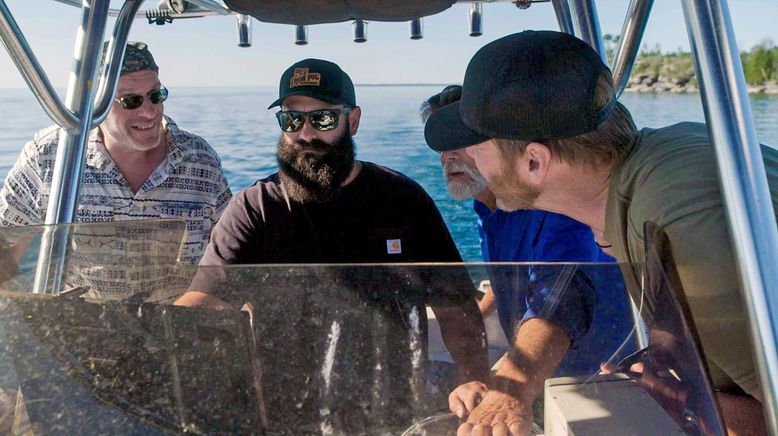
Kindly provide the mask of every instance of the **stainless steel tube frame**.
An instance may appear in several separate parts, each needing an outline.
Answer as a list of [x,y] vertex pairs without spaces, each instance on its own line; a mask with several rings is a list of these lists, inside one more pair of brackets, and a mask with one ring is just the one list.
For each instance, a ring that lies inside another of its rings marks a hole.
[[576,36],[586,42],[596,50],[605,64],[608,64],[607,56],[605,50],[594,0],[568,0],[569,5]]
[[100,76],[93,118],[93,125],[98,125],[104,120],[111,108],[118,83],[119,74],[123,62],[128,35],[135,15],[143,2],[143,0],[126,0],[120,11],[116,21],[111,39],[109,42],[107,53],[108,59]]
[[[58,125],[70,131],[74,131],[79,125],[78,117],[63,104],[26,41],[22,33],[5,4],[4,0],[0,0],[0,34],[11,56],[39,103],[50,118]],[[132,20],[144,0],[127,0],[119,12],[114,33],[110,42],[108,67],[103,73],[99,81],[98,97],[96,98],[97,106],[93,113],[95,114],[93,124],[99,124],[106,116],[113,100],[119,71],[123,60],[124,50]]]
[[[60,130],[59,139],[45,224],[71,223],[75,220],[79,198],[81,178],[85,160],[88,137],[92,124],[93,104],[96,92],[95,82],[100,60],[109,7],[110,0],[92,0],[91,4],[85,3],[82,9],[82,21],[76,37],[76,57],[70,78],[66,100],[67,107],[78,116],[79,124],[74,131]],[[69,239],[67,235],[68,229],[60,230],[56,227],[51,227],[44,232],[41,243],[33,292],[38,293],[57,293],[61,291],[65,260]]]
[[778,317],[778,269],[775,264],[778,257],[778,231],[761,152],[752,118],[750,104],[727,5],[724,0],[682,0],[685,17],[708,129],[716,155],[724,198],[741,284],[743,297],[749,317],[757,369],[760,376],[765,418],[772,434],[778,434],[778,354],[776,348]]
[[653,4],[654,0],[632,0],[629,5],[622,30],[618,49],[614,57],[611,68],[613,75],[617,99],[622,94],[628,83],[632,69],[634,65]]
[[[175,19],[188,18],[198,18],[208,16],[223,15],[227,14],[219,6],[216,11],[199,7],[194,7],[190,6],[184,13],[175,13],[172,10],[170,16]],[[81,0],[53,0],[60,3],[76,7],[80,9],[81,7]],[[144,19],[146,16],[147,11],[152,11],[156,9],[149,9],[136,12],[135,18]],[[117,16],[121,14],[121,10],[113,9],[109,9],[109,17]],[[231,10],[230,13],[234,13]]]
[[92,125],[93,104],[96,92],[95,86],[99,63],[102,52],[103,39],[106,26],[109,0],[92,0],[90,5],[83,8],[82,23],[77,33],[74,66],[69,82],[66,100],[67,107],[79,116],[78,130],[71,132],[61,132],[53,174],[52,184],[46,219],[46,224],[72,223],[75,218],[82,170],[86,153],[86,147],[89,131]]
[[560,31],[571,35],[575,35],[575,32],[572,20],[570,8],[567,0],[551,0],[557,19],[559,25]]
[[58,125],[71,130],[77,128],[78,120],[75,114],[66,108],[35,56],[14,19],[4,0],[0,0],[0,36],[9,54],[41,106],[47,115]]

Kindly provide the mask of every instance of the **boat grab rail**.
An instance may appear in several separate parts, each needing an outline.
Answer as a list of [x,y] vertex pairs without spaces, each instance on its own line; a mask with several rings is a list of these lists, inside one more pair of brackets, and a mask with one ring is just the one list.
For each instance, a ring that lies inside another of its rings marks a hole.
[[[208,0],[186,0],[196,7],[189,6],[184,12],[178,12],[169,10],[157,9],[148,9],[136,12],[133,18],[148,18],[150,14],[163,12],[161,11],[169,12],[170,17],[175,19],[184,18],[198,18],[207,16],[236,14],[237,13],[214,1]],[[81,0],[54,0],[54,1],[74,7],[81,8]],[[111,17],[119,16],[121,13],[120,9],[110,8],[108,14]]]
[[[69,131],[78,129],[80,122],[80,115],[67,108],[52,85],[7,6],[4,0],[0,0],[0,38],[23,77],[47,115],[59,126]],[[124,51],[132,21],[144,0],[127,0],[119,12],[113,34],[110,40],[108,52],[110,55],[100,76],[92,125],[98,124],[104,120],[110,109],[118,82],[118,78],[124,55]]]
[[640,43],[646,28],[649,16],[653,6],[654,0],[631,0],[624,22],[622,29],[618,48],[613,58],[611,67],[615,88],[617,98],[621,96],[627,85],[638,54]]
[[0,0],[0,38],[27,84],[46,113],[54,122],[64,128],[72,130],[78,127],[78,117],[71,111],[66,108],[31,49],[27,41],[13,17],[4,0]]

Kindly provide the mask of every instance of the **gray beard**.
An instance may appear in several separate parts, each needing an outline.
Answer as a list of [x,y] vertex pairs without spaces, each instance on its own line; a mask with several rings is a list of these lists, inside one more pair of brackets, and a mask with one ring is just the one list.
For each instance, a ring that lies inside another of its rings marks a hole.
[[[462,200],[475,197],[480,192],[487,188],[487,182],[481,175],[476,168],[470,166],[462,162],[454,161],[443,163],[442,167],[447,189],[451,197]],[[469,180],[460,181],[449,179],[449,175],[454,172],[464,172]]]

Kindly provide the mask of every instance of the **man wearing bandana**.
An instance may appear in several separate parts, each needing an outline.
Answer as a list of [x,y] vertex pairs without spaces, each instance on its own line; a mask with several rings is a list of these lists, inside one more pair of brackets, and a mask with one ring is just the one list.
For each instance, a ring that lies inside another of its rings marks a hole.
[[[159,69],[145,42],[134,42],[127,45],[113,104],[105,120],[90,131],[76,220],[80,222],[114,221],[167,218],[184,220],[187,224],[187,236],[180,259],[185,264],[197,264],[208,242],[211,229],[232,196],[218,156],[212,147],[202,138],[179,128],[172,119],[164,115],[164,103],[169,93],[160,80]],[[27,143],[10,171],[0,192],[0,226],[23,226],[44,223],[61,128],[51,126],[36,133],[33,140]],[[113,298],[125,297],[127,293],[118,288],[115,292],[104,289]],[[111,282],[107,277],[104,284]]]

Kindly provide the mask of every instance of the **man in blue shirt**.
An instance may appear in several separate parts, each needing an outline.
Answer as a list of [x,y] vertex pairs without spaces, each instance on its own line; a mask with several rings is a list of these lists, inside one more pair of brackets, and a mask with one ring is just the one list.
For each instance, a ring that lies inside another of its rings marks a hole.
[[[517,267],[492,265],[488,270],[494,297],[487,293],[479,306],[485,315],[495,301],[502,328],[516,350],[514,356],[525,356],[519,376],[497,373],[496,382],[525,379],[537,389],[527,389],[523,401],[528,408],[542,389],[543,380],[552,375],[579,375],[598,371],[600,363],[610,358],[631,331],[633,323],[618,267],[591,267],[584,273],[574,267],[550,266]],[[473,208],[477,215],[483,261],[490,262],[614,262],[597,245],[589,227],[566,216],[540,210],[521,210],[506,212],[499,209],[496,198],[464,149],[440,152],[440,157],[447,188],[451,196],[457,199],[474,198]],[[488,388],[482,383],[474,382],[459,386],[451,395],[449,400],[452,411],[463,418],[487,392]],[[422,117],[424,121],[434,111],[459,99],[461,86],[449,86],[422,105]]]

